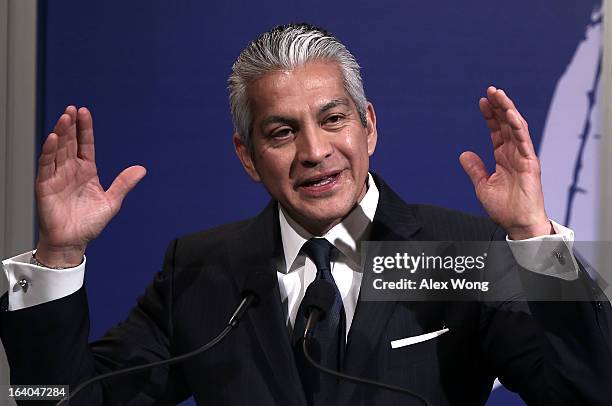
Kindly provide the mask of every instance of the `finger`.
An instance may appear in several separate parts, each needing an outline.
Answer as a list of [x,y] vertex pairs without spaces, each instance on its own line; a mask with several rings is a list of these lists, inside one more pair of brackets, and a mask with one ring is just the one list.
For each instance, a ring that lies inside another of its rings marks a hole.
[[505,143],[512,144],[512,129],[509,124],[507,115],[508,105],[501,102],[506,102],[510,100],[501,89],[496,89],[490,86],[487,90],[487,94],[495,116],[498,120],[500,124],[500,131],[501,137]]
[[69,114],[62,114],[58,120],[56,124],[54,132],[58,135],[58,146],[55,158],[55,165],[57,170],[63,166],[68,156],[67,151],[67,145],[68,133],[71,120]]
[[497,94],[499,90],[492,86],[487,88],[487,99],[491,107],[491,109],[495,116],[499,121],[501,126],[506,120],[505,113],[502,107],[499,103],[498,99]]
[[496,102],[505,113],[506,122],[510,128],[504,132],[508,135],[507,139],[515,145],[521,155],[525,157],[532,157],[536,155],[532,140],[529,134],[528,125],[525,119],[520,114],[511,98],[502,89],[498,89],[495,93]]
[[512,129],[512,141],[521,155],[527,158],[536,156],[535,150],[531,138],[527,129],[523,124],[516,110],[508,110],[506,114],[507,114],[508,121]]
[[502,121],[506,122],[508,121],[507,114],[508,110],[514,110],[517,114],[524,127],[528,130],[528,125],[526,120],[522,116],[516,107],[514,103],[510,97],[501,89],[497,89],[494,95],[495,103],[498,108],[497,110],[498,114],[503,115]]
[[78,148],[77,155],[78,157],[95,163],[95,149],[93,129],[93,120],[90,112],[87,108],[83,107],[78,110],[77,123],[77,136]]
[[487,97],[490,101],[492,99],[497,90],[498,89],[494,86],[489,86],[486,90]]
[[62,122],[65,111],[62,113],[56,122],[52,132],[58,135],[59,137],[59,134],[62,130],[63,126]]
[[496,93],[496,99],[498,104],[502,110],[506,111],[510,110],[514,110],[518,115],[525,127],[528,127],[526,120],[522,116],[516,107],[514,103],[510,97],[506,94],[504,90],[498,89]]
[[501,130],[499,122],[496,118],[493,112],[490,104],[487,99],[483,97],[479,101],[479,107],[482,114],[485,120],[490,131],[491,140],[494,150],[497,150],[504,142],[503,138],[501,134]]
[[489,86],[486,91],[486,98],[489,102],[493,110],[498,109],[499,109],[499,107],[496,96],[497,90],[494,86]]
[[492,132],[500,130],[500,124],[495,115],[493,109],[491,105],[487,99],[483,97],[479,101],[479,107],[484,119],[485,119],[488,127]]
[[141,166],[131,166],[120,173],[110,186],[106,193],[109,197],[111,202],[111,206],[113,213],[116,213],[119,209],[125,197],[146,174],[146,169]]
[[67,157],[72,158],[76,157],[77,153],[76,125],[77,119],[77,111],[76,107],[71,105],[66,108],[65,112],[70,118],[70,122],[68,128],[67,126],[66,141]]
[[38,181],[42,182],[50,178],[54,175],[56,169],[55,166],[55,156],[57,151],[58,143],[58,135],[51,132],[43,144],[41,154],[39,159],[38,172]]
[[471,151],[467,151],[462,153],[459,158],[461,164],[464,170],[471,180],[475,188],[478,189],[481,182],[486,180],[489,176],[485,166],[483,162],[479,156]]
[[505,144],[510,145],[511,145],[513,141],[512,138],[512,129],[510,125],[506,122],[505,122],[501,124],[501,127],[500,134]]
[[494,150],[498,150],[504,143],[503,136],[502,138],[501,132],[497,131],[498,132],[491,132],[490,136],[492,144]]

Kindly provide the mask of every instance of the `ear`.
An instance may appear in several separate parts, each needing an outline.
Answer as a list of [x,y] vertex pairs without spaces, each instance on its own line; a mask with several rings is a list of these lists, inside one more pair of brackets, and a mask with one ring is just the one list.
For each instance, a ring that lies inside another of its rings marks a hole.
[[374,108],[372,103],[368,102],[366,107],[367,129],[367,137],[368,155],[372,156],[375,150],[377,142],[377,137],[376,116]]
[[233,133],[233,141],[235,152],[239,159],[243,167],[253,181],[258,182],[262,181],[255,167],[252,156],[244,142],[242,138],[239,133]]

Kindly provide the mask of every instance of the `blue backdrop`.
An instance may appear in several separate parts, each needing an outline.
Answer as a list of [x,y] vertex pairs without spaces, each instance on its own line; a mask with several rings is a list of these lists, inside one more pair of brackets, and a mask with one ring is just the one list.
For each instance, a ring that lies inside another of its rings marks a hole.
[[233,152],[231,141],[232,127],[227,99],[226,82],[233,61],[247,42],[275,24],[305,20],[326,28],[344,41],[362,65],[366,94],[376,107],[379,125],[379,144],[371,164],[407,201],[431,203],[481,214],[482,210],[457,160],[461,151],[472,149],[492,164],[488,132],[478,113],[477,101],[490,83],[503,88],[514,98],[523,115],[527,118],[537,146],[555,86],[571,59],[598,0],[518,0],[503,3],[486,0],[418,2],[414,1],[280,1],[254,2],[154,1],[148,0],[85,2],[74,0],[41,1],[41,83],[42,139],[68,103],[88,107],[93,111],[99,175],[106,187],[123,167],[140,163],[149,170],[146,179],[129,195],[121,211],[99,239],[89,245],[86,281],[92,317],[92,338],[100,337],[107,328],[123,319],[160,265],[166,245],[174,237],[256,214],[269,199],[264,189],[247,178]]

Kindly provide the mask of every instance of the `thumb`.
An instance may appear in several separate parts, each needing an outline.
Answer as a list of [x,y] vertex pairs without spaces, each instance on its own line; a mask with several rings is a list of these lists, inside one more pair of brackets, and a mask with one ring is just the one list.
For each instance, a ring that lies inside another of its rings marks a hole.
[[479,156],[471,151],[461,153],[459,160],[464,170],[467,174],[471,180],[475,188],[478,189],[480,182],[487,179],[489,175],[483,162]]
[[131,166],[122,171],[114,180],[106,193],[111,202],[113,212],[117,211],[121,205],[124,198],[146,174],[146,169],[141,166]]

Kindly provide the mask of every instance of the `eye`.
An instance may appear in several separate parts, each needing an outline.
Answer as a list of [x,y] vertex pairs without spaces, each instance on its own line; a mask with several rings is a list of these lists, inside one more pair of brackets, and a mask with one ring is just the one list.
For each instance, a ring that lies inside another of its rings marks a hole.
[[343,114],[339,114],[335,113],[328,116],[324,119],[322,125],[331,128],[335,128],[341,126],[345,119],[345,117]]
[[291,128],[285,127],[274,131],[270,134],[270,138],[272,139],[279,140],[285,139],[293,135],[293,131]]
[[338,114],[336,114],[329,116],[324,122],[334,124],[340,122],[343,118],[343,116]]

